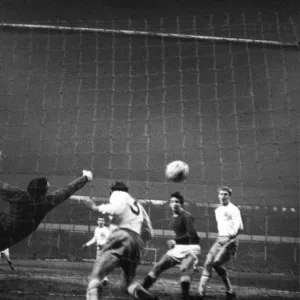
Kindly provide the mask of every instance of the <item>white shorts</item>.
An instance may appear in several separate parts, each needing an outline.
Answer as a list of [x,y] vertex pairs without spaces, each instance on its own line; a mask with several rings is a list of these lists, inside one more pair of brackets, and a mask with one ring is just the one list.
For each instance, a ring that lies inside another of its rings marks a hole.
[[199,245],[194,245],[196,244],[190,245],[184,245],[178,244],[180,245],[175,245],[174,248],[170,249],[166,254],[169,256],[170,256],[176,260],[180,261],[190,255],[194,257],[196,261],[197,259],[198,261],[198,256],[200,255],[201,251],[201,249]]
[[8,248],[4,250],[3,249],[0,253],[2,257],[2,254],[9,258],[9,248]]

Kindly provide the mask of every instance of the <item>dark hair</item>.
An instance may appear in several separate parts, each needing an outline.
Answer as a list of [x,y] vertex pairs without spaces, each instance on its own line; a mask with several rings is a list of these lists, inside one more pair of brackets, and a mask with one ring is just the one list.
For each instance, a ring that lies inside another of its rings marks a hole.
[[170,195],[170,199],[173,198],[173,197],[178,199],[182,207],[184,204],[184,198],[181,194],[180,192],[175,192]]
[[121,191],[129,193],[127,192],[129,192],[129,188],[128,187],[125,183],[117,181],[110,187],[110,190],[111,192],[116,191]]
[[232,193],[232,189],[228,188],[230,187],[224,186],[222,186],[218,188],[218,193],[221,191],[227,191],[230,197],[231,197]]
[[32,196],[40,196],[45,195],[48,189],[48,181],[46,178],[42,177],[43,178],[36,178],[32,180],[28,183],[27,190],[28,193]]

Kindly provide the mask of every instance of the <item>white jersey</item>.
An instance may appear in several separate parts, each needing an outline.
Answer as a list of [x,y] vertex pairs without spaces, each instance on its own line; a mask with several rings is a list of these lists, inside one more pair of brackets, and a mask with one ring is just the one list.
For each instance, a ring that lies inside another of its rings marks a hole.
[[10,256],[9,252],[9,248],[5,249],[1,251],[0,252],[1,255],[2,253],[6,256],[9,257]]
[[103,204],[98,207],[99,212],[103,214],[108,214],[113,216],[112,221],[113,224],[120,228],[126,228],[136,232],[136,233],[141,234],[141,229],[144,218],[143,213],[144,209],[131,195],[126,192],[120,191],[114,191],[111,195],[109,200],[109,204]]
[[90,241],[85,244],[88,246],[89,246],[95,243],[98,245],[102,246],[102,245],[106,244],[108,238],[110,233],[109,229],[107,227],[103,226],[104,227],[96,227],[95,231],[94,232],[94,236]]
[[227,206],[221,205],[215,210],[215,215],[217,223],[219,236],[230,237],[234,236],[238,234],[240,230],[243,230],[243,224],[241,216],[240,211],[237,206],[233,205],[230,201]]

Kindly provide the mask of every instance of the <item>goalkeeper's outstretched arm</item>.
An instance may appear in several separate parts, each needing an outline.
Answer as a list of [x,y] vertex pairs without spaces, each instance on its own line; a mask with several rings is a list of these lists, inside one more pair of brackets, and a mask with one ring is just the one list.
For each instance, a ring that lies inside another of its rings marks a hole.
[[83,175],[64,187],[57,190],[56,192],[52,194],[48,194],[46,197],[48,201],[49,204],[53,207],[54,207],[60,204],[66,200],[77,191],[83,187],[90,181],[92,181],[93,177],[92,173],[89,171],[83,170]]

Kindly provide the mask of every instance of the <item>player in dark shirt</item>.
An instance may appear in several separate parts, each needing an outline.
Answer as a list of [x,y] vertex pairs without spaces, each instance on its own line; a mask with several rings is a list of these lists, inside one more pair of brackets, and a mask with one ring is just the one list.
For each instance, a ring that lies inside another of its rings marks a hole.
[[145,289],[149,289],[155,282],[160,274],[166,270],[178,265],[182,273],[180,280],[182,293],[182,299],[186,300],[190,299],[189,293],[191,280],[190,271],[194,266],[195,262],[198,261],[198,257],[201,249],[199,243],[200,241],[194,226],[194,220],[191,214],[183,209],[184,201],[184,197],[178,192],[171,194],[169,202],[173,213],[171,223],[172,228],[175,233],[175,240],[168,240],[167,243],[169,249],[166,253],[154,267],[150,271],[143,281],[142,285]]
[[3,200],[9,203],[8,209],[0,213],[0,251],[7,249],[31,234],[40,224],[47,213],[66,200],[73,194],[84,186],[88,182],[92,180],[93,176],[91,172],[83,170],[83,176],[82,176],[64,187],[51,194],[47,194],[49,183],[46,178],[37,178],[30,181],[27,187],[27,191],[21,190],[6,183],[0,182],[0,201]]

